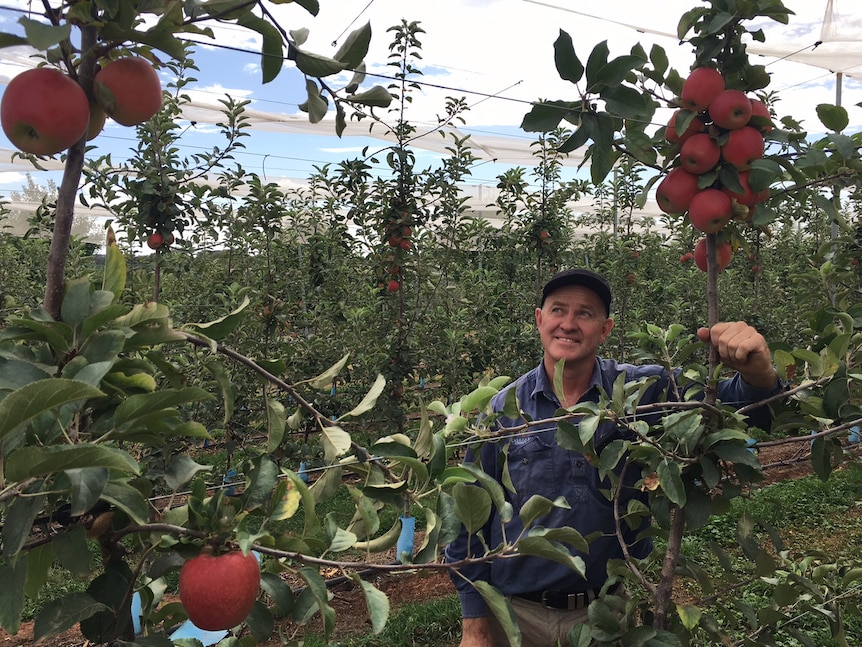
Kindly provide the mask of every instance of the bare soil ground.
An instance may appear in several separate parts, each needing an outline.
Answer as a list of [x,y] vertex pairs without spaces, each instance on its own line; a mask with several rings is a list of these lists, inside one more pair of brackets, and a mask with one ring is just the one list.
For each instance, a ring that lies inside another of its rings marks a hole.
[[[409,573],[373,576],[373,583],[388,596],[392,611],[405,604],[422,600],[431,600],[453,595],[454,589],[447,573],[441,570],[419,570]],[[369,633],[370,627],[364,595],[359,587],[348,581],[332,588],[333,599],[330,603],[335,610],[337,619],[336,632],[339,637]],[[765,469],[766,483],[799,478],[812,472],[807,453],[810,445],[806,442],[764,448],[760,450],[759,458]],[[0,630],[0,647],[36,646],[32,638],[32,622],[23,623],[16,636],[11,636]],[[92,644],[85,641],[76,628],[37,644],[42,647],[78,647]],[[280,647],[282,643],[276,632],[271,640],[265,643],[263,647]],[[282,622],[277,628],[288,635],[296,628]],[[383,555],[379,563],[393,560],[394,555]],[[417,536],[417,542],[421,542],[421,537]]]

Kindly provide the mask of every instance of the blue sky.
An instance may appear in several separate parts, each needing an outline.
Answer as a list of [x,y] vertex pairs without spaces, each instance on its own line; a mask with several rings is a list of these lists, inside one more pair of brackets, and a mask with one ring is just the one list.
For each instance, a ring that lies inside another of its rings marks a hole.
[[[272,6],[284,26],[289,29],[306,27],[312,32],[306,47],[321,54],[333,53],[346,32],[370,21],[373,31],[372,48],[367,60],[370,72],[391,73],[385,65],[390,37],[385,30],[404,19],[419,21],[427,33],[422,36],[422,81],[453,89],[443,91],[427,85],[410,108],[408,118],[416,124],[433,124],[446,95],[463,96],[472,107],[464,130],[475,135],[512,137],[527,143],[533,138],[517,128],[532,99],[545,98],[574,99],[573,87],[559,79],[554,69],[552,44],[561,28],[572,34],[578,54],[584,59],[596,43],[608,39],[612,55],[625,54],[638,40],[647,48],[654,41],[666,48],[673,64],[684,71],[691,62],[690,52],[674,40],[651,32],[674,32],[680,14],[699,3],[695,0],[663,0],[660,4],[629,0],[546,0],[437,0],[430,2],[392,0],[321,0],[320,16],[313,18],[293,4]],[[196,101],[215,104],[226,93],[253,101],[249,107],[260,112],[295,115],[304,96],[303,78],[289,62],[273,83],[261,84],[258,54],[200,46],[194,55],[198,81],[188,88]],[[318,136],[254,131],[245,139],[246,151],[236,156],[244,168],[270,178],[306,178],[314,166],[358,156],[363,146],[384,147],[381,141],[354,137],[336,138],[331,124],[320,124]],[[828,70],[765,58],[774,77],[771,88],[781,91],[779,114],[791,113],[816,130],[815,103],[835,101],[835,76]],[[787,0],[785,4],[800,13],[787,28],[773,23],[767,33],[768,42],[787,42],[802,47],[817,40],[826,0]],[[115,159],[123,159],[134,144],[134,130],[110,123],[95,142],[100,152],[111,152]],[[862,111],[855,104],[862,101],[862,86],[855,80],[845,78],[842,102],[851,113],[851,131],[862,127]],[[213,126],[200,123],[183,136],[181,151],[187,154],[214,144]],[[253,51],[259,47],[253,34],[233,27],[218,31],[218,43]],[[487,163],[475,168],[474,181],[492,183],[507,165]],[[0,50],[0,83],[4,84],[21,69],[5,50]],[[0,196],[21,185],[24,170],[0,174]],[[0,31],[16,31],[18,14],[0,8]],[[434,164],[439,154],[416,149],[420,163]],[[0,132],[0,148],[11,148]],[[26,6],[21,0],[14,0],[10,6]]]

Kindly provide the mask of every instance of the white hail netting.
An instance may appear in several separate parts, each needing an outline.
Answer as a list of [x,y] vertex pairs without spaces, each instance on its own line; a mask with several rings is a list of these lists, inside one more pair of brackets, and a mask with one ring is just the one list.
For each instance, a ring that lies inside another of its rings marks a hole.
[[[854,79],[862,80],[862,2],[858,0],[785,0],[785,6],[795,12],[787,26],[764,20],[766,43],[750,42],[747,49],[752,55],[765,57],[768,71],[775,72],[790,61],[821,69],[820,73],[812,70],[813,79],[801,68],[794,69],[791,78],[797,80],[808,104],[840,102],[841,96],[834,89],[844,86],[858,94],[859,83]],[[581,30],[576,49],[584,57],[587,43],[599,40],[615,29],[621,29],[629,42],[641,41],[649,51],[649,42],[656,42],[667,50],[674,66],[682,71],[690,61],[690,51],[676,47],[676,19],[697,3],[693,0],[663,0],[663,12],[621,12],[613,0],[591,7],[588,13],[574,8],[563,0],[520,0],[525,4],[541,5],[536,10],[561,19],[560,24],[568,30]],[[524,133],[514,136],[490,134],[471,131],[470,143],[476,157],[509,165],[531,166],[535,161],[534,134]],[[333,123],[309,124],[304,113],[298,115],[250,110],[246,114],[253,130],[302,135],[313,134],[331,136],[334,131]],[[452,140],[441,136],[431,123],[419,125],[413,147],[445,156]],[[0,67],[0,83],[34,63],[25,47],[0,49],[0,62],[12,65]],[[345,137],[364,137],[360,141],[373,152],[378,141],[381,150],[394,140],[378,126],[369,133],[367,124],[348,123]],[[203,124],[215,124],[223,118],[220,104],[195,101],[185,109],[184,118]],[[487,206],[493,199],[494,187],[467,188],[468,203],[474,215],[493,216]],[[11,159],[12,151],[0,149],[0,172],[29,170],[29,162]],[[582,153],[577,152],[565,162],[569,167],[582,163]],[[819,125],[815,118],[804,119],[803,123],[814,132]],[[651,200],[643,212],[649,215],[659,214],[656,206]],[[57,159],[44,164],[47,169],[63,168]],[[842,105],[853,106],[860,98],[845,97]],[[779,106],[779,115],[794,110],[785,103]],[[850,124],[858,123],[858,110],[853,108]],[[464,132],[449,128],[457,137],[464,137]],[[850,78],[838,83],[837,73]],[[657,115],[655,123],[662,123],[663,115]],[[285,178],[278,178],[279,183],[291,183]],[[784,90],[779,87],[779,95],[784,97]],[[14,205],[23,210],[27,205]],[[581,209],[590,207],[578,204]]]

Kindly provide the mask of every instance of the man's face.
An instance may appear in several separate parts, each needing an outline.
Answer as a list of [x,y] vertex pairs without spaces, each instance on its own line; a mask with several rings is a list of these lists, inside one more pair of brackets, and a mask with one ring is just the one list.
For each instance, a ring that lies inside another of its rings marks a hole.
[[546,357],[555,363],[562,359],[569,363],[594,358],[598,347],[610,333],[613,326],[613,320],[607,317],[604,304],[598,295],[586,287],[574,285],[561,288],[548,295],[542,308],[536,308],[536,322]]

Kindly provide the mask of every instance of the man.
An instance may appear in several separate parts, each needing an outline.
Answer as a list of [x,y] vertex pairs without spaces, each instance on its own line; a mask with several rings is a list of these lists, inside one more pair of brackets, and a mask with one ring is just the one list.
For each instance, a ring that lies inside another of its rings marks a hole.
[[[524,646],[549,647],[559,638],[564,645],[569,627],[587,620],[587,605],[596,598],[607,577],[607,561],[624,557],[616,535],[613,505],[601,491],[608,486],[581,454],[559,448],[555,441],[556,425],[483,445],[476,456],[468,452],[467,461],[477,461],[486,472],[503,482],[505,470],[515,492],[505,489],[516,514],[506,527],[506,538],[516,537],[522,529],[517,510],[535,493],[552,500],[562,495],[571,509],[555,508],[539,522],[546,527],[571,526],[585,536],[598,531],[602,536],[589,544],[589,554],[580,554],[586,565],[586,580],[568,567],[533,556],[497,560],[462,567],[452,576],[462,602],[462,647],[506,647],[505,634],[470,581],[487,581],[507,596],[517,616]],[[605,277],[585,269],[570,269],[554,275],[543,288],[541,305],[534,314],[544,352],[541,364],[494,397],[491,410],[502,411],[508,389],[515,388],[521,411],[532,421],[551,419],[560,407],[570,407],[581,401],[598,401],[600,387],[610,394],[618,374],[627,372],[627,382],[646,376],[660,376],[640,402],[656,402],[668,385],[668,377],[661,367],[622,364],[597,357],[597,349],[614,327],[610,317],[611,291]],[[737,375],[718,384],[718,398],[725,403],[755,403],[775,393],[780,387],[765,338],[743,321],[698,329],[698,338],[715,346],[724,365],[737,371]],[[482,543],[462,529],[460,536],[447,547],[446,558],[451,563],[464,559]],[[636,539],[642,528],[632,529],[623,523],[622,534],[631,555],[641,559],[651,551],[651,541]],[[485,542],[492,548],[502,542],[501,523],[494,510],[484,530]],[[599,426],[593,441],[598,452],[621,433],[611,422]],[[643,495],[634,486],[640,470],[628,470],[623,483],[627,498]],[[554,393],[555,366],[563,359],[562,393]],[[501,428],[522,425],[524,421],[500,418],[496,422]]]

